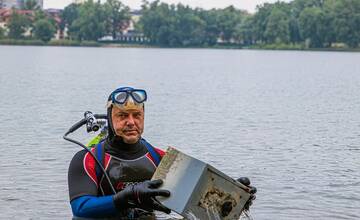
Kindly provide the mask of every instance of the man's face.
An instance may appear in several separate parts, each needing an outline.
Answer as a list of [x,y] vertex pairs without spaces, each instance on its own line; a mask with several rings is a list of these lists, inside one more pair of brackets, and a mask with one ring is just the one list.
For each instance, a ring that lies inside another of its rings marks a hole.
[[124,142],[128,144],[133,144],[137,142],[140,138],[144,128],[144,112],[143,108],[125,110],[114,106],[112,109],[112,119],[113,127],[115,131],[116,135],[122,137]]

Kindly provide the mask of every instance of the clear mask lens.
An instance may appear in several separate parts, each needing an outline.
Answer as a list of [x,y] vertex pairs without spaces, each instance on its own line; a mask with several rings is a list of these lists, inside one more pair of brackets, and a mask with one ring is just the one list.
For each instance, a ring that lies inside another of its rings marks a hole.
[[114,101],[120,104],[124,104],[126,101],[128,96],[127,92],[120,92],[114,95]]
[[146,99],[146,93],[143,91],[134,91],[130,93],[132,94],[131,95],[136,102],[140,103],[145,101]]

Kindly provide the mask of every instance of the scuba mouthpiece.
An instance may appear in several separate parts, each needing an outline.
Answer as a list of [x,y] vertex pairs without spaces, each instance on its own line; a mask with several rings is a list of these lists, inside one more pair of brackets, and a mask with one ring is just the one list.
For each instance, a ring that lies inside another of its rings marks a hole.
[[88,111],[87,110],[84,114],[84,116],[86,123],[86,128],[88,133],[93,131],[94,132],[98,131],[100,129],[100,125],[99,125],[97,120],[93,114],[92,112]]

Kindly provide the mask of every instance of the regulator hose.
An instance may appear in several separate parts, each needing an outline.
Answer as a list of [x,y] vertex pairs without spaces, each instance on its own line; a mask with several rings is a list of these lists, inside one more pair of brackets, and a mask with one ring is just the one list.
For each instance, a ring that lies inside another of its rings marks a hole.
[[100,126],[97,120],[102,119],[106,120],[107,119],[107,115],[103,114],[93,114],[89,111],[88,111],[84,113],[84,118],[79,121],[72,126],[64,135],[63,138],[68,141],[78,145],[80,146],[88,152],[95,160],[97,164],[100,168],[109,184],[112,192],[114,193],[112,194],[116,194],[116,192],[107,173],[106,173],[105,169],[101,163],[93,153],[90,149],[83,144],[76,140],[69,138],[68,135],[74,132],[81,127],[86,124],[87,128],[87,132],[95,131],[99,130]]

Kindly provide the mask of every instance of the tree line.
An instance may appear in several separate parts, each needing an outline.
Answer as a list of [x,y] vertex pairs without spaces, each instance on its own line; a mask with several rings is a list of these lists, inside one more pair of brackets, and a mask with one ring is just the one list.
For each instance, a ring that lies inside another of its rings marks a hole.
[[344,43],[350,47],[358,47],[360,40],[360,0],[295,0],[289,3],[277,2],[272,4],[268,3],[257,6],[256,13],[251,14],[246,11],[237,9],[231,6],[224,9],[220,9],[204,10],[200,8],[193,9],[187,6],[181,4],[175,5],[171,5],[157,1],[150,3],[145,3],[142,8],[142,16],[139,23],[139,29],[154,43],[167,46],[210,45],[214,45],[219,42],[239,44],[245,46],[268,44],[306,44],[307,47],[314,48],[319,48],[330,47],[335,43]]
[[[147,38],[150,43],[163,46],[175,47],[198,46],[213,46],[220,43],[246,46],[279,44],[294,45],[303,45],[310,48],[323,48],[332,47],[337,44],[343,44],[353,48],[358,47],[360,42],[360,0],[294,0],[288,3],[284,2],[268,3],[257,6],[256,12],[252,14],[244,10],[239,10],[232,6],[222,9],[205,10],[201,8],[194,8],[181,4],[169,4],[158,1],[149,2],[143,1],[140,20],[136,24],[136,30]],[[123,30],[128,27],[131,18],[129,7],[117,0],[107,0],[104,4],[97,1],[89,0],[82,4],[70,4],[61,13],[61,23],[58,28],[62,30],[68,29],[68,38],[79,41],[88,40],[95,41],[105,36],[112,36],[115,40]],[[51,26],[54,22],[41,20],[41,16],[33,20],[33,30],[46,30],[45,26]],[[20,18],[10,18],[9,29],[9,36],[15,37],[12,33],[12,21]],[[0,35],[4,35],[4,31],[0,29]]]

